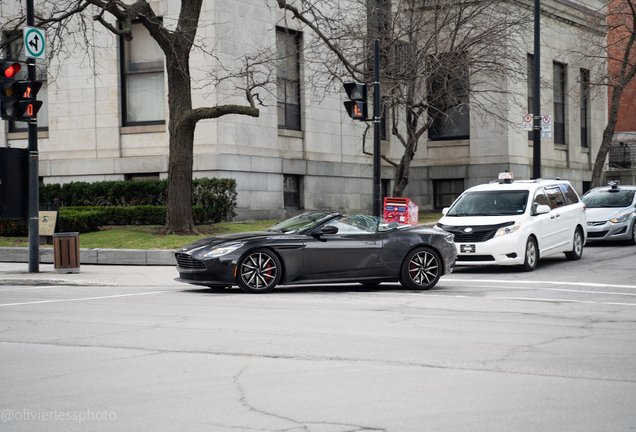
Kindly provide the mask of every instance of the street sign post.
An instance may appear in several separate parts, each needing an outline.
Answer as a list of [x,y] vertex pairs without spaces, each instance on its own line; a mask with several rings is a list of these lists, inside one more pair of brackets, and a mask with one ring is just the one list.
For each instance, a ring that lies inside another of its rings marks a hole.
[[541,138],[552,138],[552,115],[543,115],[541,118]]
[[45,30],[38,28],[25,25],[23,29],[25,54],[27,58],[36,59],[44,59],[46,56],[46,51]]
[[525,131],[532,131],[533,125],[533,115],[531,114],[527,114],[523,116],[522,125],[522,130]]

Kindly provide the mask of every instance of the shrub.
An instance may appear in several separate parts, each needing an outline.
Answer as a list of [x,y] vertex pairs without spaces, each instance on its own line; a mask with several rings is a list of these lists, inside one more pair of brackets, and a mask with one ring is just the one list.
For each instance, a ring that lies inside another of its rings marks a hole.
[[[144,225],[148,224],[157,225],[165,225],[166,211],[165,206],[142,206],[120,207],[103,207],[81,206],[79,207],[66,207],[60,208],[58,216],[58,226],[59,232],[78,232],[83,233],[97,230],[101,227],[109,224],[124,225]],[[27,225],[21,225],[15,220],[0,219],[0,236],[28,236]],[[193,206],[193,214],[195,221],[202,222],[205,217],[205,212],[202,206]]]

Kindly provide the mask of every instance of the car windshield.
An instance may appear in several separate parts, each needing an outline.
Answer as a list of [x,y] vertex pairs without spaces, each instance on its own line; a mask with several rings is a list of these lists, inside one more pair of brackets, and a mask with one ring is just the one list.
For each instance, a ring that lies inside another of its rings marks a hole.
[[517,191],[475,191],[465,193],[458,198],[452,206],[446,216],[498,216],[523,214],[526,210],[529,192],[527,190]]
[[265,231],[273,231],[285,233],[297,233],[309,230],[318,225],[333,215],[333,213],[323,212],[307,212],[278,223]]
[[604,190],[592,190],[582,197],[582,200],[588,208],[619,208],[631,206],[634,198],[635,190],[628,190],[622,189],[616,190],[606,189]]
[[393,230],[399,228],[401,225],[393,221],[388,221],[380,217],[365,215],[346,215],[329,222],[324,226],[334,226],[338,228],[338,234],[373,234],[377,232],[384,232]]

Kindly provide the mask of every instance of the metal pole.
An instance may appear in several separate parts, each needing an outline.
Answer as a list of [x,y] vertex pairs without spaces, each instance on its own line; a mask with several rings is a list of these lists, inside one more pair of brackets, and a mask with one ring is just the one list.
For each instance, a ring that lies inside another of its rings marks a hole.
[[540,92],[540,0],[534,0],[534,37],[533,92],[533,179],[541,178],[541,115]]
[[381,180],[381,121],[380,70],[380,56],[379,39],[376,39],[374,43],[374,120],[373,118],[374,126],[373,179],[373,216],[382,216]]
[[[28,174],[28,187],[29,195],[28,204],[29,208],[28,213],[28,271],[31,273],[39,273],[39,164],[39,160],[37,136],[37,120],[30,120],[28,123],[28,147],[29,151]],[[26,22],[28,26],[34,26],[34,11],[33,0],[27,0],[27,17]],[[28,81],[36,81],[35,59],[28,59],[27,63],[28,73]]]

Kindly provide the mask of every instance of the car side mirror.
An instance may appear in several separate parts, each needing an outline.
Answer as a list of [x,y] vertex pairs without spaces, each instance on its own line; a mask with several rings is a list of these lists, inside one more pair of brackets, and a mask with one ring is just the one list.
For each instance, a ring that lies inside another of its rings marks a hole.
[[539,205],[536,209],[535,211],[536,215],[545,214],[549,213],[551,209],[550,206],[546,205]]
[[445,216],[448,212],[450,209],[450,207],[445,207],[447,208],[443,208],[442,213]]
[[317,233],[320,234],[335,234],[339,231],[338,227],[331,225],[329,225],[324,227]]

